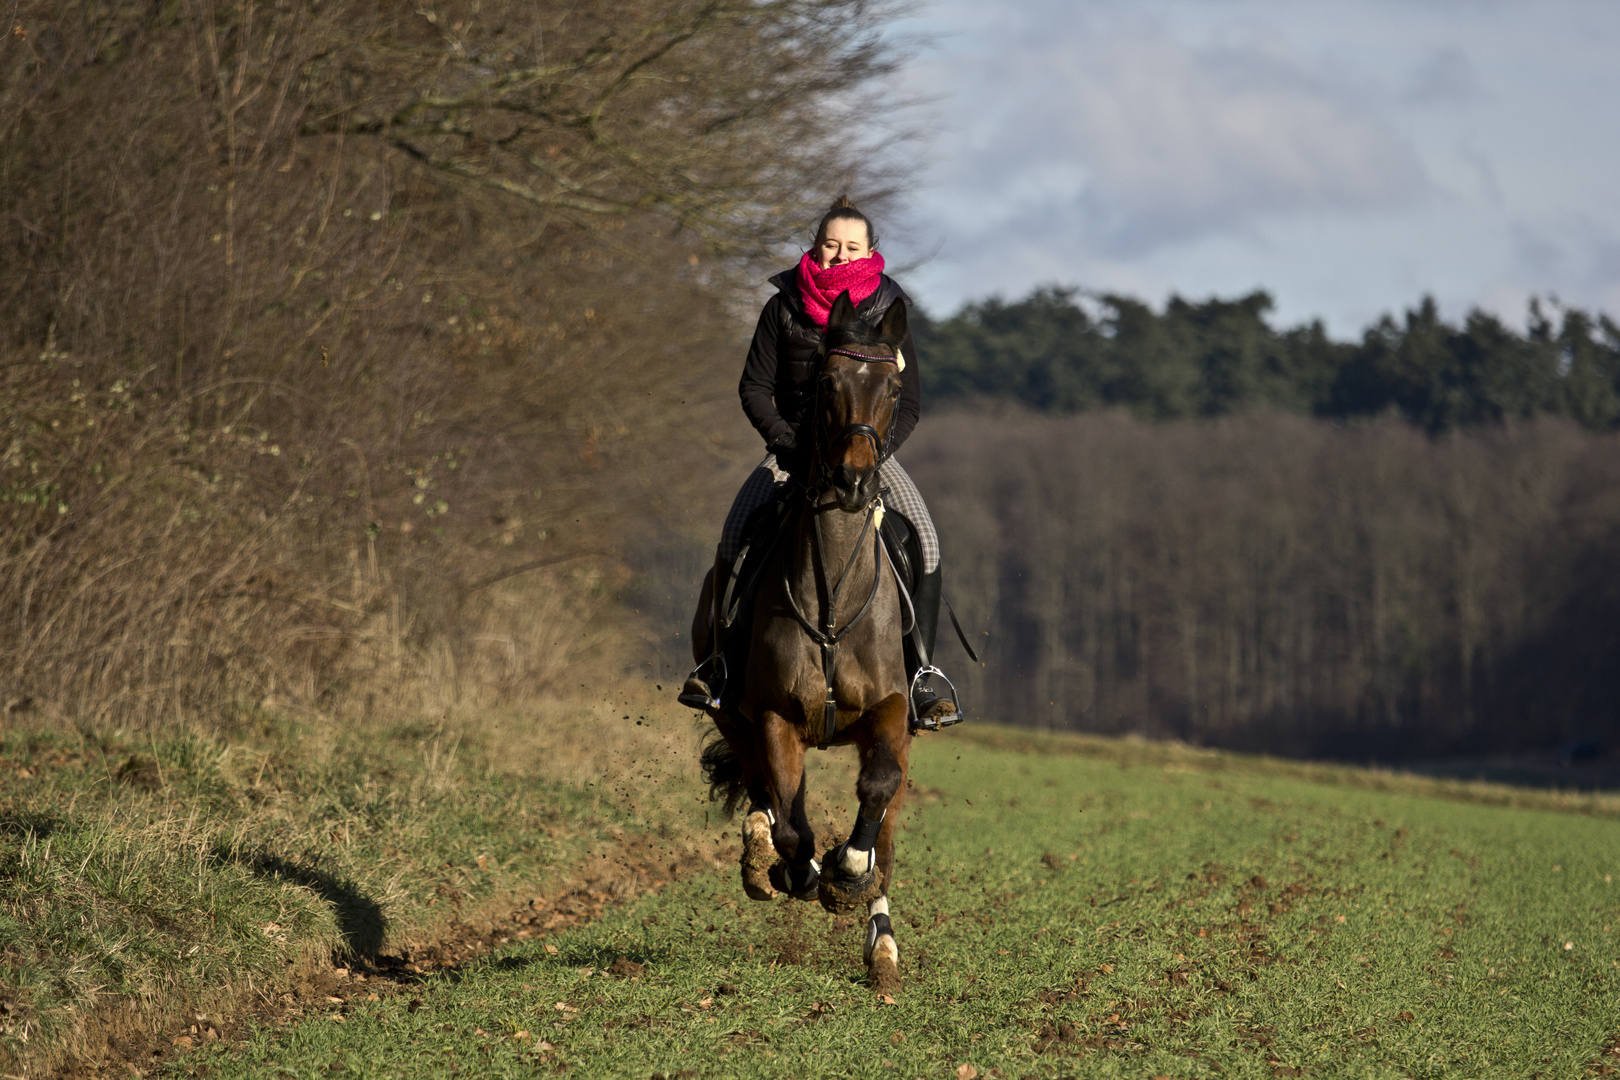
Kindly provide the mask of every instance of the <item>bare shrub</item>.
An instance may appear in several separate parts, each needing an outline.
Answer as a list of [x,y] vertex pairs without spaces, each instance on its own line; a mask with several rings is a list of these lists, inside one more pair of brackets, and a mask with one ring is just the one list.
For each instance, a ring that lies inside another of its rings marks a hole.
[[617,555],[648,513],[672,522],[727,457],[728,390],[746,328],[731,316],[738,285],[773,247],[801,230],[827,186],[860,179],[860,148],[838,137],[890,60],[875,33],[882,11],[859,0],[792,0],[778,4],[682,2],[468,3],[394,9],[360,2],[143,4],[22,3],[17,34],[0,45],[0,185],[12,199],[0,227],[0,359],[8,408],[0,471],[0,648],[24,660],[1,675],[4,699],[93,722],[227,721],[232,703],[266,697],[326,709],[489,700],[542,690],[568,660],[606,640],[590,623],[626,575]]
[[1433,440],[1394,418],[1339,428],[1298,416],[1259,413],[1216,421],[1150,425],[1115,412],[1060,419],[993,413],[921,426],[905,457],[939,519],[950,587],[976,628],[989,631],[987,666],[966,675],[973,706],[993,718],[1032,726],[1146,734],[1252,749],[1358,758],[1538,747],[1610,726],[1600,702],[1615,689],[1612,625],[1620,604],[1609,586],[1620,547],[1620,504],[1614,499],[1615,440],[1555,419]]

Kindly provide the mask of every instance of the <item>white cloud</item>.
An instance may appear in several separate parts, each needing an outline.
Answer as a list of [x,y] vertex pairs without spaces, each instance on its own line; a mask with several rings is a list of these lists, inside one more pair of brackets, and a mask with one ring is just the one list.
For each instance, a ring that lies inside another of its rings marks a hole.
[[1210,233],[1247,230],[1258,219],[1283,213],[1387,207],[1410,203],[1428,184],[1417,156],[1351,88],[1334,85],[1275,42],[1200,48],[1185,46],[1151,23],[1081,19],[1056,26],[1056,41],[1008,43],[978,69],[957,59],[950,64],[949,77],[965,100],[999,102],[942,145],[948,171],[968,174],[979,193],[1000,207],[998,226],[1023,219],[1026,228],[1081,230],[1090,242],[1117,254],[1138,253]]
[[1282,322],[1323,315],[1334,333],[1352,336],[1379,311],[1398,311],[1432,292],[1451,316],[1477,303],[1518,322],[1527,295],[1555,292],[1574,305],[1617,309],[1620,290],[1620,207],[1611,196],[1618,144],[1601,136],[1620,119],[1620,5],[1556,0],[1533,6],[1474,0],[1338,0],[1308,5],[1282,0],[1029,0],[988,6],[981,0],[924,0],[919,27],[941,34],[939,47],[910,68],[902,90],[936,97],[935,132],[908,223],[894,232],[932,259],[906,276],[916,295],[938,311],[996,292],[1015,296],[1047,281],[1129,292],[1143,297],[1233,295],[1261,286],[1275,293]]

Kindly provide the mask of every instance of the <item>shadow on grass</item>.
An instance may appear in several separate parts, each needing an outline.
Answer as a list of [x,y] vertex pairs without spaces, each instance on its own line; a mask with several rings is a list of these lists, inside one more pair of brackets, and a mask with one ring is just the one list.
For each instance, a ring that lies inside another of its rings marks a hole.
[[626,943],[614,946],[586,946],[553,953],[540,952],[545,942],[530,942],[535,947],[521,946],[524,951],[480,959],[465,966],[441,969],[432,977],[454,985],[486,971],[514,972],[532,968],[575,969],[590,968],[598,972],[610,972],[616,960],[624,959],[648,969],[656,969],[671,963],[676,955],[675,951],[664,947],[647,947]]
[[24,838],[31,835],[35,841],[47,839],[59,830],[65,823],[55,816],[40,814],[17,814],[0,817],[0,835]]
[[257,876],[274,879],[310,889],[332,906],[344,943],[344,952],[368,960],[375,960],[384,938],[387,921],[380,904],[354,886],[312,866],[297,863],[263,852],[236,852],[217,848],[214,854],[219,861],[243,866]]

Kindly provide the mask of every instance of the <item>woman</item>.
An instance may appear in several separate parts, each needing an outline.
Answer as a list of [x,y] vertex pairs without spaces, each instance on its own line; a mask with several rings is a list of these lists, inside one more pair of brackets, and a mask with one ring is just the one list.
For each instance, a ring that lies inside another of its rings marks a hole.
[[[727,516],[717,554],[713,590],[718,606],[743,542],[745,525],[753,511],[771,499],[777,488],[801,467],[799,429],[806,419],[822,340],[832,305],[840,293],[848,291],[860,317],[874,325],[894,300],[912,301],[888,275],[870,222],[847,197],[840,197],[821,219],[811,248],[795,267],[769,279],[778,291],[763,307],[738,389],[743,409],[767,444],[768,456],[743,484]],[[916,615],[916,631],[906,637],[905,653],[916,717],[929,727],[956,711],[953,700],[936,696],[927,674],[935,642],[942,586],[937,533],[916,487],[894,456],[916,425],[920,415],[920,376],[916,350],[909,331],[903,342],[902,394],[897,406],[890,455],[880,468],[880,482],[889,490],[884,505],[905,518],[919,543],[922,567],[912,600]],[[695,709],[715,706],[722,687],[711,684],[713,656],[698,666],[678,698]],[[712,643],[714,657],[720,654],[721,642]]]

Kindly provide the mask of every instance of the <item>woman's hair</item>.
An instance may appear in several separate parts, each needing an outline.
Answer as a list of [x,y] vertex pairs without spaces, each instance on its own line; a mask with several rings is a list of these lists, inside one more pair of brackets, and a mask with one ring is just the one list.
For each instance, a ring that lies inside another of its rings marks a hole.
[[836,220],[858,220],[866,226],[870,250],[876,250],[879,239],[870,220],[860,211],[846,194],[836,199],[821,219],[814,237],[812,248],[818,247],[825,239],[829,224]]

